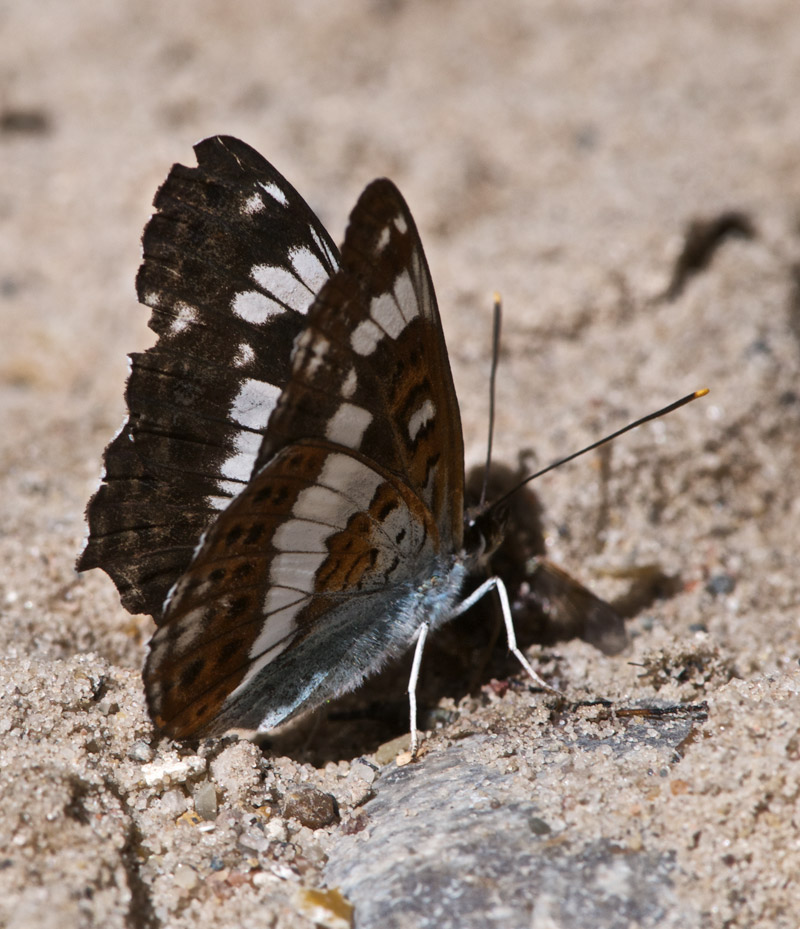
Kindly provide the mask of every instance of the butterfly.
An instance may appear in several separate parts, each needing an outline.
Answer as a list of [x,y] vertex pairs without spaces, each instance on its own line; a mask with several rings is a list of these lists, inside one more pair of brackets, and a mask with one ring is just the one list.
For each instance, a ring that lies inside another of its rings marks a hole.
[[154,199],[155,212],[145,229],[137,289],[159,339],[152,348],[132,356],[126,394],[129,416],[105,452],[103,481],[87,507],[89,535],[77,569],[103,568],[113,580],[128,611],[153,615],[157,625],[143,672],[147,702],[155,727],[173,738],[196,738],[236,731],[264,732],[347,691],[417,643],[410,690],[412,746],[416,746],[415,684],[425,636],[495,588],[503,608],[511,648],[534,680],[546,687],[514,643],[508,600],[502,581],[493,577],[464,597],[465,580],[479,569],[501,538],[501,519],[491,507],[465,512],[464,448],[458,403],[429,267],[410,210],[393,182],[379,178],[365,189],[352,212],[340,252],[309,206],[277,170],[246,143],[219,135],[196,145],[197,168],[175,165]]

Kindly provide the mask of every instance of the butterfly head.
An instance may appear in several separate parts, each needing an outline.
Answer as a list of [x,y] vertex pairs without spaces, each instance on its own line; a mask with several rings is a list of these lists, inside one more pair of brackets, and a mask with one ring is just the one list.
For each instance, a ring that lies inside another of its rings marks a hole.
[[[506,569],[509,552],[513,552],[512,558],[522,564],[533,554],[544,554],[544,546],[540,503],[534,492],[527,486],[519,486],[520,480],[527,472],[523,461],[514,469],[494,461],[490,467],[488,480],[484,480],[485,466],[475,466],[467,472],[465,483],[465,497],[466,501],[464,530],[466,550],[472,554],[480,569],[485,572],[487,568],[493,573]],[[509,490],[519,489],[509,497]]]
[[484,503],[469,507],[465,510],[464,527],[464,545],[476,569],[481,569],[487,566],[491,558],[503,542],[506,534],[509,513],[507,505],[496,506]]

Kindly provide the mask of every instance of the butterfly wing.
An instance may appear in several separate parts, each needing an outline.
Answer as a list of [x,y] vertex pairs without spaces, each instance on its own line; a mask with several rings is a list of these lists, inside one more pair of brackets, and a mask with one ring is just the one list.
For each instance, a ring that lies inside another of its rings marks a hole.
[[251,483],[215,520],[190,567],[175,588],[152,645],[144,676],[151,713],[158,726],[177,737],[217,734],[234,727],[267,729],[356,685],[390,657],[407,649],[422,621],[446,619],[465,572],[454,556],[463,543],[463,447],[459,414],[433,288],[419,236],[405,202],[392,183],[382,179],[369,186],[353,211],[342,251],[341,269],[322,287],[293,350],[291,375],[272,415]]
[[325,280],[338,268],[338,251],[326,231],[300,195],[268,162],[246,144],[229,137],[212,137],[196,145],[197,168],[175,165],[154,199],[156,211],[143,235],[144,260],[137,279],[138,299],[153,310],[149,325],[158,335],[156,346],[132,356],[126,395],[129,416],[106,450],[103,482],[86,509],[90,535],[78,562],[79,571],[101,566],[113,579],[128,611],[160,614],[168,590],[187,567],[199,539],[223,507],[248,483],[270,414],[288,377],[292,341],[305,324],[305,313]]
[[257,466],[265,464],[284,445],[313,435],[363,453],[414,490],[434,516],[443,545],[460,548],[462,543],[464,482],[463,443],[459,411],[432,281],[420,238],[409,210],[395,185],[383,178],[367,186],[352,214],[342,249],[341,268],[322,289],[310,313],[307,327],[297,341],[293,377],[278,403],[260,451]]

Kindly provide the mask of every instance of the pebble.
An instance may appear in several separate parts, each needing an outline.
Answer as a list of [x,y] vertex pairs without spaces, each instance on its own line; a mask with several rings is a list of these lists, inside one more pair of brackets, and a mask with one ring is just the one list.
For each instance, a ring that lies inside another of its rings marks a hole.
[[295,819],[305,826],[311,829],[317,829],[331,824],[339,819],[337,804],[333,796],[309,785],[302,785],[287,793],[284,799],[284,816]]
[[193,795],[194,799],[195,809],[202,818],[207,821],[212,821],[216,818],[218,809],[216,789],[214,784],[208,780],[204,780],[195,789]]

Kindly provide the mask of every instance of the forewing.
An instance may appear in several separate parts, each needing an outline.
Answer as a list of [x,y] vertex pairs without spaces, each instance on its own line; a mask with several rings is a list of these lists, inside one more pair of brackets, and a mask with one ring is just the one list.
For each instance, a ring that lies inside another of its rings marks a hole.
[[265,464],[283,446],[311,435],[367,455],[414,491],[432,514],[442,550],[459,551],[462,545],[464,477],[463,444],[459,411],[434,289],[421,241],[408,207],[395,185],[383,178],[368,185],[352,213],[342,250],[341,269],[325,284],[309,312],[308,325],[297,341],[291,378],[277,405],[259,456],[259,465]]
[[305,314],[323,283],[338,266],[338,250],[305,201],[271,165],[246,144],[228,137],[213,137],[196,145],[197,168],[175,165],[154,199],[156,211],[143,233],[144,259],[136,281],[139,300],[153,310],[149,325],[159,336],[155,347],[132,356],[126,396],[129,413],[124,426],[106,450],[103,482],[87,508],[90,535],[78,564],[79,571],[100,566],[114,579],[127,610],[159,615],[168,589],[188,566],[199,538],[222,508],[247,484],[272,410],[288,377],[292,342],[305,323]]

